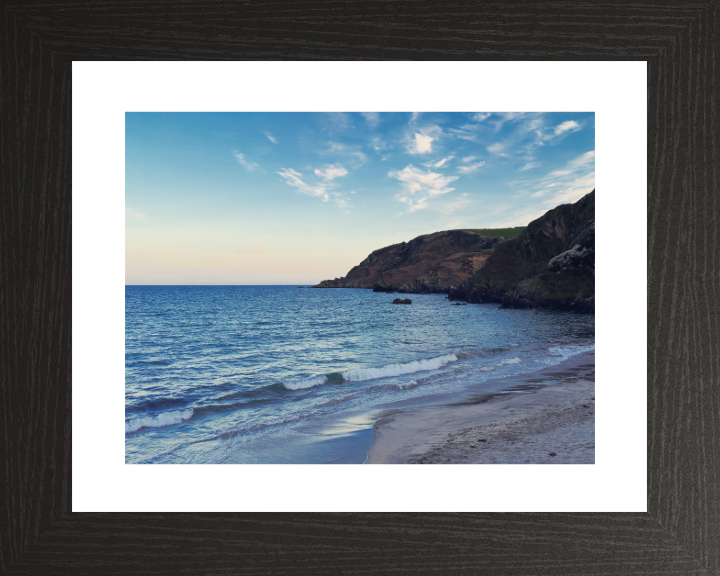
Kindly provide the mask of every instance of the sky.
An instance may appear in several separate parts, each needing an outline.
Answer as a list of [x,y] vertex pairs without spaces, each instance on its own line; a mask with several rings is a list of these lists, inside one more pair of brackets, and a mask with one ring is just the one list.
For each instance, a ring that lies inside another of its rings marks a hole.
[[574,202],[595,188],[595,113],[522,113],[500,112],[435,113],[126,113],[125,188],[126,284],[205,285],[243,285],[312,284],[344,275],[374,250],[424,234],[448,229],[523,226],[559,204]]

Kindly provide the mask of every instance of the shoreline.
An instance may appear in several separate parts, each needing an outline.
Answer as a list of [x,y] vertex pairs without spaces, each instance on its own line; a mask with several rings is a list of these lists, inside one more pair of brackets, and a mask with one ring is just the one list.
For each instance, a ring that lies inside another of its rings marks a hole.
[[368,453],[367,464],[434,464],[491,464],[593,464],[595,460],[595,354],[591,352],[578,355],[560,364],[527,374],[497,379],[504,385],[501,392],[471,395],[443,405],[419,408],[382,418],[375,423],[373,445]]

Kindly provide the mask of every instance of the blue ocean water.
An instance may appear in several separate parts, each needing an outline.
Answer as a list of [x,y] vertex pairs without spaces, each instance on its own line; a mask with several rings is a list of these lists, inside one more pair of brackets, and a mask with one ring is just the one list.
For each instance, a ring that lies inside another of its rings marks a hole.
[[478,387],[492,391],[492,381],[502,376],[532,372],[594,348],[594,316],[532,310],[501,310],[497,304],[455,306],[442,295],[409,295],[412,305],[392,305],[395,295],[356,289],[313,289],[290,286],[126,286],[126,463],[363,463],[372,442],[372,425],[380,416],[421,404],[430,404],[447,395]]

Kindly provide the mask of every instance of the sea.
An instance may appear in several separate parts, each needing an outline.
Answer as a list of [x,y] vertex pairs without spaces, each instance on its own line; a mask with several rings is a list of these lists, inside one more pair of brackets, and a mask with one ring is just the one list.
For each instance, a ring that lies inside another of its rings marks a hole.
[[[391,414],[440,403],[466,392],[500,392],[499,378],[534,372],[594,349],[595,315],[580,315],[544,310],[508,310],[493,304],[456,305],[441,294],[392,295],[363,289],[316,289],[294,286],[126,286],[125,425],[126,464],[363,464],[372,445],[374,422]],[[411,305],[391,304],[397,296],[413,300]]]

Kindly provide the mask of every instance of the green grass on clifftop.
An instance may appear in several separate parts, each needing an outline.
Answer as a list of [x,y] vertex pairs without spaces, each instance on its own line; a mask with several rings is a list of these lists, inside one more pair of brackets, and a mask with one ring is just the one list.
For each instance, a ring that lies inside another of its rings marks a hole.
[[485,236],[494,237],[502,237],[508,239],[512,239],[517,237],[526,227],[518,227],[516,228],[508,228],[486,229],[467,229],[467,231],[477,233]]

